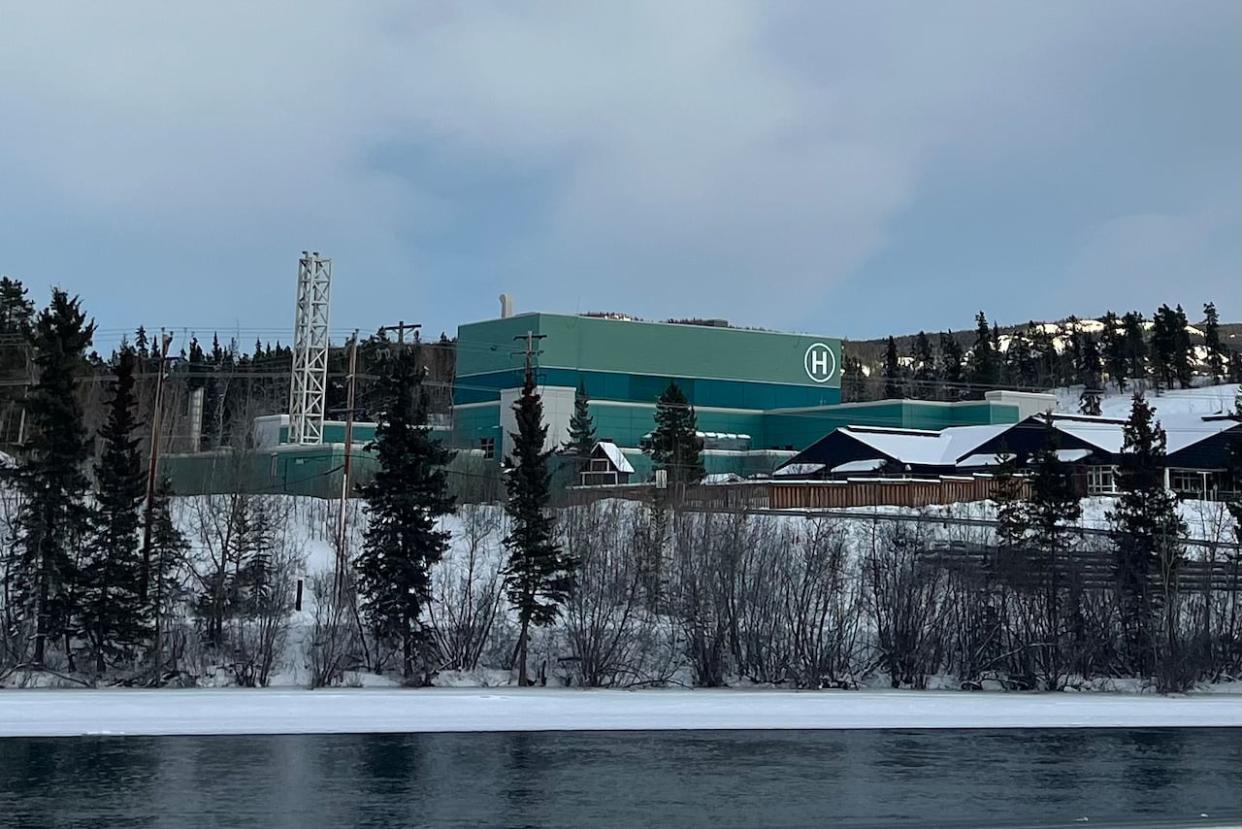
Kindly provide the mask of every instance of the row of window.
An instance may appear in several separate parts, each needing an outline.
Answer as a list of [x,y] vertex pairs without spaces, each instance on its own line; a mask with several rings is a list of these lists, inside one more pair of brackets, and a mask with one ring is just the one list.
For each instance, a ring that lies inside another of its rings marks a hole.
[[[1187,495],[1205,495],[1216,489],[1216,482],[1211,472],[1185,469],[1170,469],[1169,474],[1169,488],[1175,493]],[[1087,468],[1087,495],[1115,495],[1118,491],[1118,475],[1116,466],[1092,466]]]

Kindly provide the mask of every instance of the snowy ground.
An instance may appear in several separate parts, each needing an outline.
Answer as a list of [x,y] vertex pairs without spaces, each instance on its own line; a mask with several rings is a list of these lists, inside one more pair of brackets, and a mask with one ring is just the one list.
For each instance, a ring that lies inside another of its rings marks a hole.
[[[1160,415],[1172,415],[1193,413],[1202,415],[1229,413],[1234,410],[1235,399],[1240,387],[1237,383],[1183,389],[1172,389],[1157,393],[1153,391],[1146,392],[1146,397]],[[1119,393],[1111,387],[1101,400],[1101,416],[1125,419],[1131,412],[1132,392]],[[1054,389],[1058,411],[1078,413],[1082,386]]]
[[1040,694],[882,691],[878,692],[697,690],[593,691],[556,689],[496,690],[463,689],[295,691],[223,689],[215,690],[33,690],[0,692],[0,736],[144,735],[607,730],[840,729],[1123,727],[1242,726],[1242,697],[1232,695],[1173,697],[1091,694]]

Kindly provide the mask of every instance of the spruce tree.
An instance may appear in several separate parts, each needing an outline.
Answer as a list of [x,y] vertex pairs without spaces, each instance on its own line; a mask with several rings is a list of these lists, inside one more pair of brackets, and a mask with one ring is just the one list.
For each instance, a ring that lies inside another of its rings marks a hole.
[[844,356],[842,363],[842,402],[861,402],[867,400],[867,380],[862,362],[858,357]]
[[898,399],[902,397],[902,372],[899,360],[895,339],[891,336],[887,339],[883,372],[884,386],[884,399]]
[[976,339],[971,351],[970,376],[973,397],[982,398],[984,393],[998,386],[1000,372],[997,352],[992,334],[983,311],[979,311],[976,318]]
[[666,472],[668,486],[673,487],[700,482],[705,474],[701,456],[703,441],[698,435],[697,417],[693,408],[677,384],[672,381],[657,401],[655,415],[655,428],[644,450],[650,455],[654,468]]
[[1151,354],[1152,370],[1159,388],[1172,389],[1176,371],[1177,325],[1175,313],[1166,305],[1161,306],[1153,316],[1153,322],[1151,338]]
[[1108,516],[1113,546],[1114,568],[1121,604],[1121,618],[1125,656],[1131,669],[1142,675],[1148,675],[1153,667],[1152,655],[1154,648],[1153,614],[1159,605],[1158,578],[1173,573],[1180,554],[1180,540],[1186,530],[1177,511],[1177,497],[1165,488],[1166,434],[1155,418],[1155,412],[1140,393],[1135,393],[1130,416],[1123,430],[1124,437],[1118,479],[1118,498]]
[[437,528],[438,519],[454,510],[454,500],[448,491],[445,467],[453,455],[432,437],[427,425],[426,402],[415,350],[397,346],[382,359],[376,397],[379,415],[374,440],[366,447],[377,455],[378,467],[373,482],[360,487],[369,518],[362,549],[355,561],[362,609],[378,640],[393,641],[401,648],[403,675],[407,681],[413,679],[420,648],[425,644],[426,634],[421,617],[430,593],[430,570],[449,547],[449,533]]
[[1015,330],[1011,336],[1003,358],[1004,368],[1007,383],[1019,388],[1030,388],[1038,383],[1038,362],[1027,332]]
[[24,497],[17,519],[21,547],[18,577],[13,595],[16,606],[34,622],[33,663],[43,665],[49,640],[65,639],[67,658],[73,667],[69,639],[77,595],[79,554],[89,527],[89,508],[85,500],[89,484],[84,468],[91,451],[75,392],[75,381],[85,368],[85,352],[93,337],[94,323],[86,318],[78,299],[54,288],[49,306],[40,312],[31,337],[38,377],[26,404],[30,434],[16,473],[16,484]]
[[1110,378],[1117,386],[1119,392],[1125,392],[1126,386],[1128,363],[1126,355],[1124,331],[1115,313],[1109,310],[1102,320],[1104,327],[1101,333],[1101,344],[1103,352],[1103,360]]
[[534,373],[528,366],[521,394],[513,406],[518,431],[512,435],[514,446],[505,480],[507,493],[506,511],[511,521],[511,530],[504,540],[509,556],[504,573],[507,599],[518,614],[519,633],[514,658],[519,670],[518,683],[523,686],[530,684],[527,655],[531,627],[545,626],[554,622],[573,587],[574,560],[562,550],[555,537],[553,516],[549,508],[551,476],[547,465],[551,452],[543,450],[548,429],[544,422],[541,397],[536,391]]
[[149,351],[150,342],[145,327],[140,324],[135,333],[134,347],[136,355],[140,360],[145,361],[150,356]]
[[580,384],[575,393],[574,410],[569,423],[567,439],[562,448],[563,454],[576,459],[580,471],[585,469],[597,442],[593,420],[589,407],[589,399]]
[[1207,357],[1206,361],[1208,370],[1211,375],[1213,384],[1220,383],[1225,373],[1227,352],[1222,345],[1220,338],[1218,313],[1214,303],[1209,302],[1205,304],[1203,309],[1205,318],[1204,329],[1204,340]]
[[1057,434],[1049,420],[1043,445],[1032,457],[1031,492],[1026,511],[1030,532],[1030,543],[1037,557],[1036,570],[1039,574],[1040,588],[1034,617],[1038,620],[1039,634],[1034,656],[1046,690],[1058,690],[1064,677],[1066,661],[1063,644],[1065,629],[1063,621],[1062,594],[1065,586],[1061,574],[1069,562],[1071,531],[1081,515],[1080,499],[1074,486],[1071,468],[1059,459]]
[[[31,334],[34,308],[21,281],[3,277],[0,281],[0,338],[11,346],[0,350],[0,375],[7,378],[28,376],[28,351],[23,346],[29,343]],[[0,443],[13,444],[18,443],[21,423],[22,398],[25,390],[18,386],[0,387]]]
[[940,376],[946,391],[945,398],[950,401],[959,399],[963,393],[963,387],[964,374],[963,370],[964,358],[962,349],[956,338],[951,331],[940,334]]
[[1173,329],[1173,341],[1172,364],[1173,373],[1181,388],[1191,388],[1193,376],[1193,347],[1189,330],[1190,325],[1183,307],[1179,303],[1174,310],[1171,317],[1171,322]]
[[145,471],[138,453],[137,420],[135,414],[134,379],[136,356],[131,348],[122,347],[114,369],[116,378],[106,421],[98,432],[104,448],[95,466],[96,499],[92,515],[92,532],[82,571],[81,621],[95,657],[97,673],[105,673],[109,658],[131,658],[148,633],[148,620],[141,589],[143,564],[139,543],[140,509],[145,493]]
[[1018,457],[1003,445],[996,454],[1002,459],[995,472],[995,500],[997,513],[997,543],[1002,550],[1011,551],[1020,548],[1024,543],[1029,530],[1018,461]]
[[1142,314],[1134,310],[1123,315],[1122,322],[1124,337],[1124,351],[1126,356],[1128,377],[1136,381],[1144,381],[1149,377],[1147,361],[1147,345],[1144,335],[1144,318]]
[[936,397],[935,381],[936,377],[936,360],[932,345],[925,332],[920,331],[916,337],[913,350],[913,382],[914,392],[912,396],[918,399],[930,400]]
[[1080,398],[1080,413],[1088,415],[1098,416],[1101,412],[1101,400],[1103,393],[1102,368],[1099,350],[1095,338],[1089,333],[1081,336],[1081,361],[1079,382],[1084,386]]
[[164,477],[157,482],[149,518],[151,525],[151,565],[146,614],[151,620],[154,630],[151,660],[155,686],[162,685],[164,678],[164,642],[176,610],[189,596],[181,576],[190,547],[188,541],[177,526],[172,514],[171,499],[171,483]]

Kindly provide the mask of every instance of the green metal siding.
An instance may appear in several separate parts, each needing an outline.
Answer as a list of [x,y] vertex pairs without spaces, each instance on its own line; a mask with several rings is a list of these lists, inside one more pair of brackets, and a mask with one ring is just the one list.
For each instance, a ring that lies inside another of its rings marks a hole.
[[[766,409],[832,405],[840,402],[839,388],[768,383],[754,381],[710,379],[667,375],[637,375],[581,370],[540,367],[536,374],[539,384],[583,389],[589,398],[652,404],[674,380],[694,406],[727,408]],[[458,378],[454,390],[454,401],[456,405],[497,400],[501,389],[521,387],[522,379],[520,370],[507,370]]]
[[[705,326],[602,319],[572,315],[528,314],[514,317],[464,325],[458,328],[457,376],[461,378],[517,368],[520,359],[512,354],[516,344],[513,338],[529,331],[547,336],[540,343],[540,367],[590,370],[642,376],[700,378],[800,385],[815,388],[840,388],[840,340],[830,337]],[[828,381],[816,384],[806,373],[804,358],[809,347],[822,342],[832,353],[836,369]]]

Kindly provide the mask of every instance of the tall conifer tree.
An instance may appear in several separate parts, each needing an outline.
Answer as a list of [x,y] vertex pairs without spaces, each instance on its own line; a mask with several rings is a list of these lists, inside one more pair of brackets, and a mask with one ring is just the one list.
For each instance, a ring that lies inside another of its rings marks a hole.
[[655,428],[645,449],[650,455],[654,468],[666,472],[669,485],[692,484],[701,481],[705,474],[701,456],[703,441],[698,435],[696,413],[676,382],[671,382],[657,401],[655,416]]
[[445,466],[454,454],[441,446],[427,427],[426,402],[415,348],[397,346],[383,354],[377,396],[379,415],[375,436],[368,448],[375,451],[379,466],[373,482],[360,487],[369,517],[363,547],[355,561],[362,609],[378,639],[395,642],[401,650],[403,677],[411,681],[427,636],[421,616],[430,594],[430,570],[448,548],[450,533],[438,528],[438,519],[454,510],[454,499],[448,492]]
[[104,447],[95,467],[96,496],[92,519],[92,533],[82,573],[82,626],[91,644],[98,674],[105,672],[109,658],[129,658],[146,638],[149,629],[145,603],[140,593],[143,564],[139,544],[140,508],[145,492],[145,472],[138,452],[137,421],[135,413],[134,380],[136,355],[127,345],[119,351],[114,369],[116,378],[106,420],[98,433]]
[[1166,436],[1149,404],[1139,392],[1134,397],[1130,416],[1125,426],[1118,485],[1119,494],[1113,509],[1108,514],[1114,551],[1114,566],[1122,609],[1121,622],[1129,667],[1141,675],[1148,675],[1153,667],[1154,638],[1153,615],[1160,601],[1156,583],[1160,573],[1174,570],[1180,555],[1180,541],[1186,529],[1178,513],[1176,496],[1165,488]]
[[574,562],[557,543],[554,531],[554,518],[549,507],[551,478],[547,463],[552,450],[544,450],[547,432],[540,395],[536,391],[534,372],[528,366],[521,394],[513,406],[518,431],[512,435],[514,446],[505,480],[507,492],[506,511],[511,521],[511,529],[504,542],[509,554],[504,574],[507,598],[517,613],[519,632],[514,658],[518,668],[518,685],[529,685],[528,652],[531,627],[545,626],[555,621],[573,586]]
[[72,665],[69,637],[77,597],[79,554],[89,526],[89,508],[85,500],[89,484],[84,468],[91,452],[75,391],[75,382],[85,368],[85,353],[92,340],[94,325],[81,309],[79,301],[62,290],[54,288],[50,304],[39,314],[31,337],[38,377],[27,404],[30,434],[15,480],[24,497],[18,517],[21,551],[20,574],[14,598],[34,622],[33,663],[44,663],[48,643],[64,638],[67,655]]

